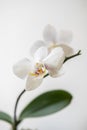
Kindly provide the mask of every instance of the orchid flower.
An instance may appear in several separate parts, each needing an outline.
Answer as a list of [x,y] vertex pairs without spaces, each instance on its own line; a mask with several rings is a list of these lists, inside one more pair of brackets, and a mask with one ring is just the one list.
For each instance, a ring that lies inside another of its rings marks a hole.
[[57,32],[55,28],[51,25],[47,25],[44,30],[43,33],[43,39],[45,40],[41,41],[43,40],[40,40],[34,43],[32,47],[31,48],[32,55],[34,51],[35,52],[39,47],[43,46],[47,46],[48,47],[48,51],[51,52],[51,50],[57,47],[62,47],[64,52],[65,52],[65,56],[68,57],[66,56],[71,56],[74,52],[72,46],[71,48],[69,44],[72,40],[72,32],[70,31],[61,30],[58,36],[57,33]]
[[52,77],[58,77],[59,75],[59,71],[61,68],[65,59],[65,54],[62,48],[60,47],[55,48],[51,51],[52,52],[48,54],[48,49],[45,47],[41,47],[35,51],[34,55],[31,60],[30,60],[26,58],[20,61],[13,66],[13,70],[16,76],[17,76],[22,79],[25,78],[26,78],[26,90],[32,90],[40,86],[42,82],[44,77],[47,73]]

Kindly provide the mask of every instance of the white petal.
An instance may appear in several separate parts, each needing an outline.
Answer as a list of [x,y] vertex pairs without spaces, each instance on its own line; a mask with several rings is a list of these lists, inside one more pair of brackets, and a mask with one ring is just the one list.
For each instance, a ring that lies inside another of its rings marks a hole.
[[45,46],[45,43],[43,41],[39,40],[34,43],[33,44],[31,48],[30,49],[30,53],[33,57],[34,54],[37,50],[38,49],[43,46]]
[[25,78],[28,73],[30,69],[30,61],[26,58],[22,60],[21,60],[18,62],[13,66],[13,70],[14,74],[20,78]]
[[44,30],[43,32],[43,36],[45,40],[45,41],[50,42],[56,42],[56,38],[57,34],[56,29],[51,25],[47,25]]
[[[54,78],[60,77],[61,76],[65,73],[63,67],[59,69],[61,70],[57,71],[56,69],[50,73],[50,77],[51,76]],[[55,73],[54,74],[54,72],[55,72]]]
[[46,66],[47,70],[48,70],[50,75],[52,76],[56,75],[62,66],[63,64],[64,58],[65,60],[65,55],[63,49],[60,47],[56,47],[58,48],[53,49],[51,53],[49,54],[47,58],[44,59],[44,63]]
[[66,58],[67,57],[73,55],[74,53],[74,52],[73,48],[72,48],[69,46],[65,44],[60,44],[59,46],[64,49],[63,50],[65,53]]
[[48,54],[48,49],[45,47],[40,47],[36,52],[34,56],[34,59],[37,61],[42,61]]
[[61,32],[60,30],[59,39],[59,43],[63,43],[67,44],[71,42],[73,37],[73,33],[70,31],[66,31],[62,30]]
[[37,78],[30,76],[28,76],[26,83],[26,90],[29,91],[33,90],[40,86],[42,82],[43,79],[41,78]]

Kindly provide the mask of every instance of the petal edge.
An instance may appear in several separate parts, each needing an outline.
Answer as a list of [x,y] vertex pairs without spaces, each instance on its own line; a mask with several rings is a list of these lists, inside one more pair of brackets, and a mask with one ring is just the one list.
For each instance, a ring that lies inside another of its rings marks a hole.
[[37,78],[29,76],[28,77],[26,83],[26,90],[29,91],[33,90],[37,88],[41,85],[43,79],[41,78],[42,79],[38,78]]
[[22,79],[26,77],[30,69],[30,61],[26,58],[24,59],[23,59],[18,62],[13,66],[13,70],[14,74],[20,78],[22,78]]

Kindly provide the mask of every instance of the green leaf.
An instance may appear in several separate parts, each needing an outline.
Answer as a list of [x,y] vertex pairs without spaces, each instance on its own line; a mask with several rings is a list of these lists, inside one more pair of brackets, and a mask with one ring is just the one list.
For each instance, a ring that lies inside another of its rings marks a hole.
[[0,120],[2,120],[7,122],[11,124],[13,124],[13,122],[11,116],[4,112],[0,111]]
[[50,91],[43,94],[39,96],[35,99],[29,104],[25,107],[25,108],[21,113],[19,119],[19,120],[23,120],[24,118],[35,117],[45,116],[56,112],[59,111],[68,105],[69,105],[69,102],[70,104],[72,98],[71,94],[65,91],[61,90],[52,90],[54,91]]

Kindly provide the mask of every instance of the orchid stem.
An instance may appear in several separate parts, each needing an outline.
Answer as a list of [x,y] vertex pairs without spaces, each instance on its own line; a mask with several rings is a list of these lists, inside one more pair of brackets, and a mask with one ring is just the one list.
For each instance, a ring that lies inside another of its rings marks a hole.
[[72,58],[76,57],[77,56],[81,55],[81,51],[80,49],[77,53],[69,57],[66,57],[63,63],[64,63]]
[[19,122],[17,120],[17,114],[16,116],[17,112],[17,109],[19,101],[21,97],[25,92],[27,90],[23,90],[18,97],[16,101],[14,112],[14,121],[13,130],[17,130],[17,126]]
[[[69,60],[77,56],[81,55],[81,51],[80,49],[77,53],[71,56],[67,57],[65,57],[65,59],[63,63],[64,63]],[[48,74],[50,73],[47,73],[44,77],[44,78],[50,75]]]

